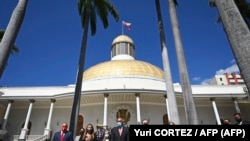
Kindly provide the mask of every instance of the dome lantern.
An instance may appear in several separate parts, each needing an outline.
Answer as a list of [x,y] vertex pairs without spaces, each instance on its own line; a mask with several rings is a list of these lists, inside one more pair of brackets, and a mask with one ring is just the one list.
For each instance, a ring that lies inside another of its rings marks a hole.
[[121,35],[117,37],[113,40],[111,48],[111,60],[134,60],[135,58],[135,49],[133,40],[129,37],[125,35]]

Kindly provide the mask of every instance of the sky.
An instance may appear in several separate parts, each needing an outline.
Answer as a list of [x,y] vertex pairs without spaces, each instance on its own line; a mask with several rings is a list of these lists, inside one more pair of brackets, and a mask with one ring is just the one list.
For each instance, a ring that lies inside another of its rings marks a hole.
[[[78,0],[29,0],[24,20],[21,27],[15,43],[19,49],[19,53],[13,54],[9,58],[7,66],[0,81],[0,86],[64,86],[74,84],[76,80],[77,71],[83,32],[81,25],[80,16],[78,12],[77,5]],[[179,0],[179,5],[176,7],[182,41],[190,82],[193,85],[202,85],[207,84],[216,74],[231,73],[239,71],[234,59],[232,51],[221,23],[216,22],[218,15],[217,8],[208,6],[208,0],[197,0],[195,3],[188,0]],[[150,63],[162,69],[163,67],[155,2],[154,0],[144,0],[143,2],[139,0],[109,0],[118,11],[120,17],[118,23],[110,14],[109,19],[109,27],[105,30],[99,18],[97,20],[97,33],[93,37],[89,34],[88,38],[84,70],[101,62],[110,61],[111,57],[111,46],[112,42],[115,38],[123,33],[128,36],[134,41],[136,54],[134,59]],[[176,53],[170,20],[167,0],[160,0],[163,21],[166,38],[167,49],[171,71],[173,83],[179,83],[180,81]],[[19,0],[0,0],[0,29],[6,29],[13,11]],[[128,30],[122,26],[122,20],[131,23],[131,30]]]

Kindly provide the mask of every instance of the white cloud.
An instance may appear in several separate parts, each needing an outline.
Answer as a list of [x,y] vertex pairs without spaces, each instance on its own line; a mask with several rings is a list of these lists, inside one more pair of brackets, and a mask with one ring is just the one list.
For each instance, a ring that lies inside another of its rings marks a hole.
[[175,83],[172,85],[176,86],[180,85],[180,83]]
[[235,59],[234,59],[229,62],[232,64],[236,64],[236,63]]
[[[220,75],[226,73],[230,74],[233,73],[239,73],[239,69],[235,61],[236,60],[233,60],[229,62],[232,64],[232,65],[224,69],[220,69],[215,72],[215,75]],[[214,76],[212,76],[212,78],[207,78],[201,81],[201,85],[208,85],[209,83],[212,79]],[[195,78],[199,78],[200,77],[196,77],[192,79],[195,80]]]
[[195,77],[191,80],[196,81],[200,81],[201,79],[201,77]]
[[208,78],[203,80],[202,79],[201,85],[208,85],[212,78]]
[[225,69],[221,69],[217,71],[216,70],[216,75],[218,75],[226,73],[230,74],[233,73],[239,73],[239,69],[237,65],[238,64],[234,64]]

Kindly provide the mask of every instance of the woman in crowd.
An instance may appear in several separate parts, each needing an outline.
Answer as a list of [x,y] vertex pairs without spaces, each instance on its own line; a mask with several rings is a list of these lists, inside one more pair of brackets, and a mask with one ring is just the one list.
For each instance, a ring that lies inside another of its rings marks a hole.
[[96,135],[94,129],[94,127],[90,122],[86,127],[82,138],[81,141],[96,141]]

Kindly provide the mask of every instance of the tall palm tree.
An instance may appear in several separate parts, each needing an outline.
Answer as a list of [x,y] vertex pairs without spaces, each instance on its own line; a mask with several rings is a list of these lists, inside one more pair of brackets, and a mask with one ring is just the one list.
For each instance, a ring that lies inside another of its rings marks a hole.
[[250,38],[250,32],[248,27],[241,14],[234,1],[235,0],[212,0],[214,1],[210,1],[210,6],[216,6],[223,25],[224,29],[228,39],[234,56],[237,64],[241,73],[243,76],[244,81],[248,90],[250,90]]
[[[18,53],[19,52],[19,48],[15,45],[13,45],[11,50],[11,54]],[[5,30],[0,30],[0,42],[1,42],[5,32]]]
[[242,16],[248,27],[249,29],[250,27],[250,6],[249,2],[246,1],[248,0],[234,0],[236,5],[237,5],[238,8]]
[[[11,50],[11,54],[18,53],[19,52],[19,48],[15,45],[13,45]],[[0,44],[1,42],[3,37],[5,33],[5,30],[0,30]],[[5,69],[5,67],[6,67],[8,63],[6,61],[6,63],[3,69]]]
[[4,35],[0,44],[0,78],[1,78],[8,60],[10,53],[11,55],[11,49],[12,51],[16,39],[21,26],[24,18],[26,9],[28,2],[28,0],[19,0],[18,3],[13,12],[7,27]]
[[178,62],[179,71],[180,79],[183,95],[184,104],[186,116],[187,124],[198,124],[198,122],[196,110],[193,97],[192,90],[189,79],[184,52],[182,44],[182,40],[181,38],[179,26],[176,9],[177,3],[177,1],[175,0],[168,0],[169,11],[170,15],[171,22],[173,33],[175,44],[176,53]]
[[169,60],[168,55],[167,47],[166,42],[166,38],[165,36],[163,22],[161,12],[160,4],[159,0],[155,0],[156,9],[157,13],[158,21],[158,26],[159,30],[161,47],[163,64],[165,78],[166,84],[166,93],[168,100],[168,104],[169,116],[168,114],[169,121],[171,121],[175,123],[176,124],[180,124],[179,114],[175,95],[174,90],[172,79],[172,75],[171,73]]
[[81,18],[82,27],[84,31],[82,38],[82,41],[80,53],[78,67],[77,77],[74,96],[72,109],[71,114],[69,131],[70,130],[73,134],[75,138],[78,119],[80,105],[81,95],[83,71],[84,66],[85,58],[87,43],[88,34],[89,22],[90,24],[91,30],[91,34],[93,37],[96,33],[96,16],[99,16],[105,29],[109,26],[108,19],[109,12],[113,16],[117,23],[118,19],[119,21],[119,16],[118,12],[114,6],[107,0],[78,0],[78,8],[79,14]]
[[[250,3],[246,0],[234,0],[234,1],[236,5],[239,10],[239,11],[241,14],[241,15],[246,23],[249,29],[250,29]],[[210,6],[214,7],[215,5],[215,4],[214,0],[210,0],[209,2]],[[217,22],[221,23],[221,19],[219,16],[217,19]]]

